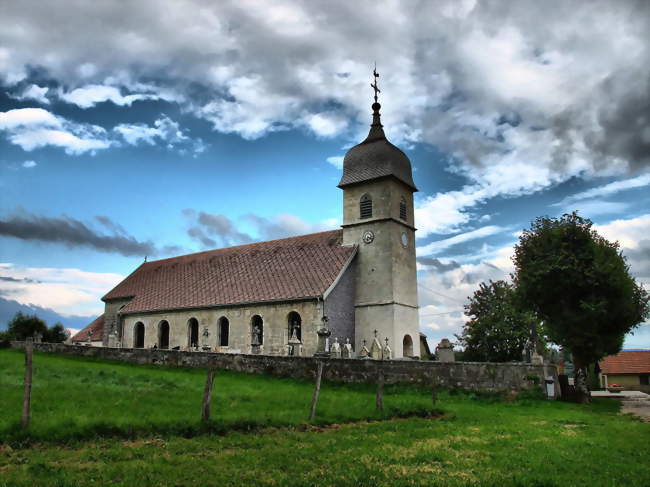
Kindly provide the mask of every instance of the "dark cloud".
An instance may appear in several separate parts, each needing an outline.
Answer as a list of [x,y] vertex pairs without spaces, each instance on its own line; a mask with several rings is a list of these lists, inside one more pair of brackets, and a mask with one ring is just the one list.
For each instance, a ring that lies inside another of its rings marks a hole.
[[249,243],[254,240],[251,236],[238,230],[232,220],[223,215],[217,214],[212,214],[191,209],[184,209],[183,214],[191,220],[192,224],[187,231],[188,235],[194,240],[199,242],[205,248],[225,247],[235,245]]
[[8,282],[21,283],[27,283],[32,284],[37,283],[41,283],[41,281],[39,281],[27,278],[23,278],[19,279],[7,276],[0,276],[0,281]]
[[[125,234],[100,234],[82,222],[73,218],[65,216],[54,218],[38,216],[23,211],[16,215],[0,220],[0,236],[17,238],[23,240],[63,244],[69,247],[88,247],[102,252],[117,253],[126,256],[148,256],[165,255],[180,250],[178,246],[157,247],[150,241],[139,241],[133,237]],[[122,228],[107,217],[96,217],[108,228]]]
[[435,258],[427,257],[417,257],[416,261],[422,265],[433,267],[436,271],[443,272],[447,272],[462,267],[457,262],[452,260],[447,264],[442,263],[439,259]]
[[254,235],[238,230],[238,225],[232,220],[224,215],[208,213],[191,209],[184,209],[183,214],[190,219],[191,224],[187,232],[192,239],[199,242],[206,248],[223,247],[249,243],[259,240],[270,240],[328,230],[335,226],[334,222],[327,221],[314,224],[309,223],[294,215],[286,214],[280,214],[270,217],[263,217],[253,214],[247,214],[241,217],[241,222],[254,229]]

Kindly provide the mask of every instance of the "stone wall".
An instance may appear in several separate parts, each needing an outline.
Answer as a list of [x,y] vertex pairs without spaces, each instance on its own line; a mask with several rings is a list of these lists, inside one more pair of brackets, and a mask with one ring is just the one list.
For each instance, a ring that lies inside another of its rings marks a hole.
[[[317,359],[313,357],[290,357],[161,350],[101,348],[61,344],[39,343],[33,345],[37,351],[91,357],[142,364],[164,365],[203,368],[211,367],[248,373],[265,373],[277,376],[310,379],[314,378],[318,360],[324,360],[324,380],[353,383],[374,382],[381,366],[387,383],[409,383],[423,385],[433,385],[485,392],[518,391],[545,387],[543,378],[551,375],[556,385],[556,398],[559,392],[557,385],[557,372],[555,366],[541,366],[519,363],[477,363],[465,362],[445,363],[426,361],[380,361],[353,359]],[[23,342],[12,342],[12,348],[23,348]]]
[[331,332],[330,342],[338,338],[341,344],[345,343],[346,339],[349,338],[355,349],[360,348],[354,344],[355,334],[355,315],[354,310],[355,288],[355,279],[356,263],[352,262],[345,271],[334,288],[324,300],[324,314],[329,318],[328,327]]

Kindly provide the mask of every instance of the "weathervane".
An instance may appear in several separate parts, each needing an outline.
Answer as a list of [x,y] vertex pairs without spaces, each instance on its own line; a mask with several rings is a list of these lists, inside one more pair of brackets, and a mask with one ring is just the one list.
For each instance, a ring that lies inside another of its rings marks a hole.
[[378,72],[376,70],[376,62],[373,70],[374,82],[375,83],[371,83],[371,87],[374,89],[374,100],[376,104],[378,101],[378,93],[382,93],[378,87],[377,80],[379,76]]

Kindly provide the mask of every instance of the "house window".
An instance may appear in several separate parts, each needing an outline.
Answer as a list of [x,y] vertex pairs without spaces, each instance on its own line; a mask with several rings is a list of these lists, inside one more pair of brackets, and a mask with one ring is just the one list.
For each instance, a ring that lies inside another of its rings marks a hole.
[[407,210],[406,201],[404,197],[402,197],[400,203],[399,212],[400,216],[400,220],[401,219],[405,221],[407,220]]
[[301,336],[301,316],[297,312],[293,311],[288,315],[288,329],[289,337],[292,338],[295,336],[299,341],[302,341]]
[[219,346],[223,347],[227,347],[229,342],[229,320],[225,317],[221,317],[219,320]]
[[641,374],[643,375],[639,375],[640,385],[650,385],[650,374]]
[[360,219],[372,218],[372,200],[369,195],[365,194],[360,198]]
[[169,336],[170,328],[169,324],[165,319],[159,323],[158,332],[158,348],[163,349],[169,349]]
[[263,321],[262,317],[258,315],[254,315],[251,320],[251,344],[255,346],[256,345],[262,345],[264,340],[263,325]]
[[194,348],[198,347],[199,343],[199,324],[197,318],[191,318],[188,322],[188,347]]
[[134,329],[134,340],[133,344],[134,348],[144,348],[145,330],[143,322],[136,322]]

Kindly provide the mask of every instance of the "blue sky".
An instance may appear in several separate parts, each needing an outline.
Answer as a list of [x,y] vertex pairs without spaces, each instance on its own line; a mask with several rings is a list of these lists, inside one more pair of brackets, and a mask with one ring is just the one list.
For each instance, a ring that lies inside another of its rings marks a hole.
[[[5,316],[21,306],[51,310],[74,327],[102,311],[100,297],[144,260],[338,227],[341,218],[340,163],[345,151],[364,137],[370,124],[371,74],[375,59],[380,73],[382,118],[388,138],[406,151],[415,170],[421,325],[433,344],[460,331],[463,305],[482,280],[506,278],[512,270],[510,258],[517,236],[535,217],[579,210],[606,238],[619,241],[637,280],[650,286],[650,45],[650,6],[642,2],[541,5],[537,2],[434,2],[411,9],[398,3],[278,2],[271,8],[254,1],[213,2],[181,1],[120,3],[16,2],[3,7],[0,34],[0,310]],[[650,325],[644,325],[626,339],[626,347],[650,348]]]

